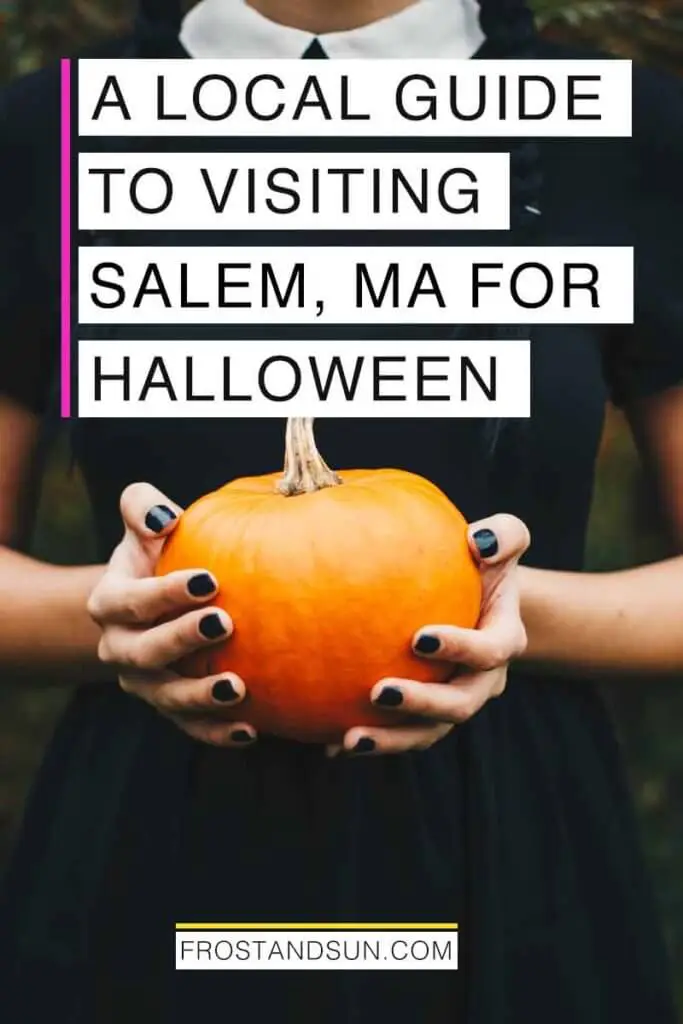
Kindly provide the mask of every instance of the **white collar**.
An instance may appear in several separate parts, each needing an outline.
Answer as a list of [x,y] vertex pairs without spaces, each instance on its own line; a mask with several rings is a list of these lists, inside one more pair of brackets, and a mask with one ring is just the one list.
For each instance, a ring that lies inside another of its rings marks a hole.
[[[329,58],[416,58],[446,57],[465,59],[473,57],[485,39],[478,20],[479,9],[476,0],[419,0],[396,14],[353,30],[326,34],[320,37]],[[276,23],[259,13],[244,0],[202,0],[184,17],[179,40],[191,57],[220,59],[231,58],[300,58],[314,37],[311,33]]]

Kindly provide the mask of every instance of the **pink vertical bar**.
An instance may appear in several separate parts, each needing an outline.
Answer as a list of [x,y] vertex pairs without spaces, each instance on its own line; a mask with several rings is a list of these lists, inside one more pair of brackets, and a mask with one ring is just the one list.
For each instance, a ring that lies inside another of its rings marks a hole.
[[71,79],[71,60],[62,58],[61,63],[61,416],[68,419],[71,414],[71,335],[72,319],[71,300],[72,292],[71,283],[72,227],[71,176],[72,172]]

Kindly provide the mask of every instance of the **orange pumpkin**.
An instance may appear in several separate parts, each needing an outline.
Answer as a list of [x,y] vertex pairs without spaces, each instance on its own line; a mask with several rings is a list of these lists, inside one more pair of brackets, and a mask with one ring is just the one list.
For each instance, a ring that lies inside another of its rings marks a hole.
[[446,681],[453,666],[420,658],[411,651],[414,633],[424,625],[446,623],[473,628],[479,619],[481,598],[481,577],[468,549],[466,520],[448,498],[428,480],[404,471],[389,469],[332,472],[316,451],[311,420],[290,419],[287,426],[285,474],[238,479],[197,501],[185,512],[164,547],[157,568],[158,574],[201,566],[214,574],[221,588],[214,604],[225,609],[234,621],[234,633],[227,641],[183,660],[181,670],[194,677],[231,671],[244,678],[248,697],[228,715],[251,723],[259,732],[307,742],[336,742],[351,726],[396,724],[400,716],[374,707],[368,697],[373,686],[383,677],[403,677],[426,681]]

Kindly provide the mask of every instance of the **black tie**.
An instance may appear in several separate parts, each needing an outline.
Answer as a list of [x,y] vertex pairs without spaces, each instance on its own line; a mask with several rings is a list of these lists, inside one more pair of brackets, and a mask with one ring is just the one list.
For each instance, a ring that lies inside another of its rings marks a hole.
[[318,39],[316,37],[311,43],[302,56],[302,59],[327,59],[327,55],[321,45]]

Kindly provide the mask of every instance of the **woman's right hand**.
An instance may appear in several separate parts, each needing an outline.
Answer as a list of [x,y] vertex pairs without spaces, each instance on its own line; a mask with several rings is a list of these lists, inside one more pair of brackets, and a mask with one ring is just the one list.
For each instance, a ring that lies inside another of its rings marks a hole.
[[154,571],[164,540],[175,527],[182,510],[150,484],[138,483],[129,486],[121,496],[121,512],[125,529],[123,539],[113,553],[106,571],[88,599],[88,612],[102,631],[98,654],[101,661],[116,668],[122,689],[146,701],[195,739],[215,746],[244,746],[256,740],[256,732],[249,724],[226,721],[221,712],[245,698],[244,682],[237,676],[229,673],[198,679],[184,678],[168,668],[185,655],[226,640],[234,628],[227,613],[209,604],[218,591],[215,579],[201,567],[155,578]]

